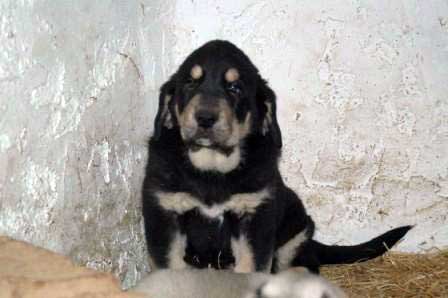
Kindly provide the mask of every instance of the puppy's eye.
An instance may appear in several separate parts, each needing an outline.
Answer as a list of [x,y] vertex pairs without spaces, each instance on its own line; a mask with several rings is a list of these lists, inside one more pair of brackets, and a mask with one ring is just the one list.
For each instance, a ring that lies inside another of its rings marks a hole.
[[236,95],[240,95],[242,91],[241,86],[236,82],[232,82],[234,83],[230,83],[227,87],[227,91],[232,94]]

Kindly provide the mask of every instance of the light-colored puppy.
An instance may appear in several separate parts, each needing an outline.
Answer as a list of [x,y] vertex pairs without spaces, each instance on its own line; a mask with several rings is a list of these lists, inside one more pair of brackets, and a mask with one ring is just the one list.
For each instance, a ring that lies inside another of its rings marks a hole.
[[261,273],[236,273],[232,271],[207,269],[203,270],[190,269],[180,270],[168,270],[158,270],[144,278],[140,282],[133,290],[139,292],[147,294],[149,298],[346,298],[345,293],[339,288],[320,276],[307,272],[306,269],[302,270],[292,269],[282,272],[276,275],[272,275]]

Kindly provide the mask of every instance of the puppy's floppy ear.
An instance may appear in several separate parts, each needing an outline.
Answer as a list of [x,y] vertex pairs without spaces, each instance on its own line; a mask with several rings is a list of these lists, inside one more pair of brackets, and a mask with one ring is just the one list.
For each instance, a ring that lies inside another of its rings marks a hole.
[[173,75],[170,80],[163,84],[161,88],[160,87],[159,104],[158,111],[155,119],[154,126],[154,131],[153,138],[157,140],[160,138],[162,131],[164,127],[171,129],[174,125],[172,116],[169,107],[171,101],[172,101],[175,91],[175,79]]
[[257,106],[259,107],[261,122],[261,131],[262,135],[266,136],[271,137],[274,143],[278,148],[282,148],[282,138],[280,129],[277,121],[276,114],[276,98],[275,94],[272,89],[268,86],[266,81],[260,77],[257,80],[257,87],[256,94]]

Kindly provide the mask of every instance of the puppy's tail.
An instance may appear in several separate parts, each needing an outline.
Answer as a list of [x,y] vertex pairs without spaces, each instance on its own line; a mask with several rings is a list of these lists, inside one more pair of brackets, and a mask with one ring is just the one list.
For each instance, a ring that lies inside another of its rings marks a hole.
[[383,254],[400,240],[413,226],[403,226],[391,230],[371,240],[364,243],[352,246],[348,246],[326,245],[311,239],[309,243],[308,243],[310,251],[315,252],[318,260],[321,265],[330,264],[345,264],[365,261],[379,256]]

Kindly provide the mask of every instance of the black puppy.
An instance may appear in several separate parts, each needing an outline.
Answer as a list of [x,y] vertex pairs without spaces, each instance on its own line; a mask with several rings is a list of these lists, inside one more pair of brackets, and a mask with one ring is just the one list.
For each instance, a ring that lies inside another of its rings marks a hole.
[[143,190],[143,211],[148,249],[153,265],[159,268],[183,268],[189,265],[196,267],[232,268],[238,272],[265,271],[277,271],[292,266],[302,265],[317,273],[320,264],[346,263],[369,259],[382,254],[406,234],[410,226],[394,229],[368,242],[355,246],[328,246],[313,240],[314,224],[297,195],[284,184],[278,168],[278,160],[281,152],[282,140],[276,117],[276,97],[251,61],[240,49],[226,41],[215,40],[207,43],[192,53],[182,64],[178,70],[161,88],[158,113],[155,120],[154,134],[149,143],[149,156]]

